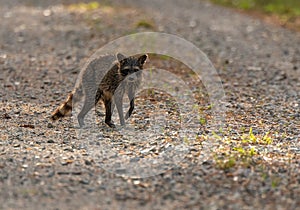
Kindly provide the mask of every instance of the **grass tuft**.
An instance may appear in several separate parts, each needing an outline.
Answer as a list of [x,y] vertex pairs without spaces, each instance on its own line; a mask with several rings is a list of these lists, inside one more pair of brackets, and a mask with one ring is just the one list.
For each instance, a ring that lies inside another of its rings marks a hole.
[[94,10],[99,8],[100,6],[100,4],[96,1],[91,1],[93,2],[86,3],[82,3],[72,4],[68,6],[69,10],[74,11],[80,11],[82,12]]
[[[273,141],[268,131],[265,135],[255,135],[251,127],[247,133],[246,131],[243,135],[238,134],[238,136],[229,136],[224,133],[224,137],[220,136],[214,132],[212,132],[212,137],[217,140],[223,142],[219,149],[216,150],[214,154],[214,159],[217,167],[224,170],[228,170],[231,168],[239,166],[249,167],[256,163],[257,157],[261,156],[259,151],[263,151],[266,145],[272,144]],[[246,130],[243,127],[242,130]]]
[[153,28],[155,28],[155,26],[153,22],[149,20],[141,20],[137,22],[136,25],[137,28],[155,29]]

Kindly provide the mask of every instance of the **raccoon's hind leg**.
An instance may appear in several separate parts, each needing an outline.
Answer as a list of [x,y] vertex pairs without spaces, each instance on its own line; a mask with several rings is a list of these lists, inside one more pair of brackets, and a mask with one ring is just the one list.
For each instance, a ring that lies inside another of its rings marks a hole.
[[110,98],[106,98],[108,99],[104,100],[105,108],[106,111],[105,122],[109,127],[115,128],[115,126],[113,122],[112,121],[112,99]]
[[92,109],[94,105],[93,98],[86,98],[84,102],[84,104],[80,112],[77,117],[78,121],[80,127],[83,127],[85,125],[84,122],[84,118],[88,112]]
[[93,94],[87,94],[85,98],[84,104],[80,112],[77,117],[80,127],[83,127],[85,125],[84,122],[84,118],[89,111],[97,104],[100,99],[102,95],[102,91],[97,90],[96,96]]

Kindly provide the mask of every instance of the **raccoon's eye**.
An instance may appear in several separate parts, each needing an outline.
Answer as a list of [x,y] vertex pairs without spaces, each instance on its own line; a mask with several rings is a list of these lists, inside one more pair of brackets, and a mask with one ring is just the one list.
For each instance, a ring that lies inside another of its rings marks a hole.
[[127,75],[129,73],[128,69],[124,69],[121,71],[122,75]]
[[127,76],[129,72],[129,69],[127,68],[123,69],[122,68],[120,72],[122,76]]

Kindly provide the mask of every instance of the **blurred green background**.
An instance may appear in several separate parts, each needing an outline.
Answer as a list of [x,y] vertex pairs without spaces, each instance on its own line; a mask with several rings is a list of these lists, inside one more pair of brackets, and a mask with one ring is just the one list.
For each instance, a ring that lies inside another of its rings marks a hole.
[[245,10],[257,10],[268,13],[274,13],[280,15],[286,15],[292,17],[300,16],[300,0],[210,0],[214,3],[221,4],[221,5],[234,7]]
[[212,2],[219,5],[226,6],[239,9],[248,13],[268,17],[271,21],[295,30],[300,31],[300,0],[209,0]]

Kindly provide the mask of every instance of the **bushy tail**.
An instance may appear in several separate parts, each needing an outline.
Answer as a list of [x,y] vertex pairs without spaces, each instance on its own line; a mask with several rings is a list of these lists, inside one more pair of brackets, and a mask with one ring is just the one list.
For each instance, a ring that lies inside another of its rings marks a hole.
[[72,101],[74,93],[73,91],[72,93],[70,93],[65,101],[53,112],[52,111],[51,118],[52,120],[56,120],[65,116],[71,113],[72,109]]

